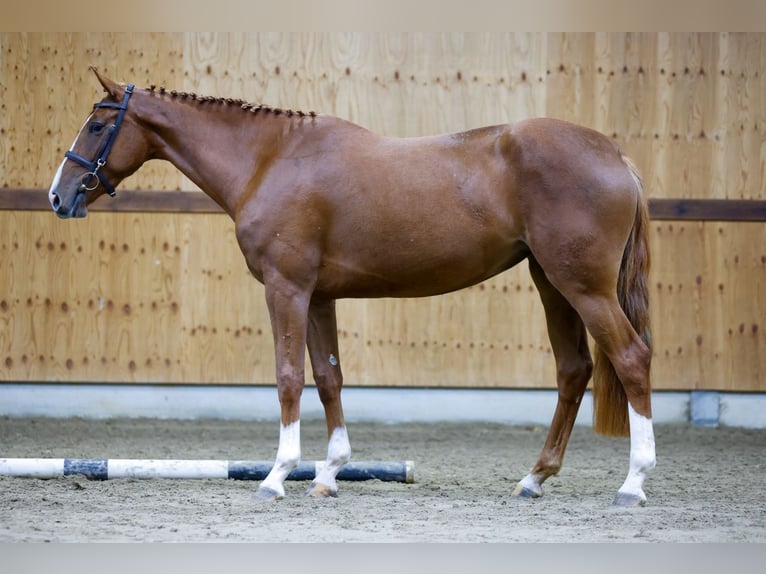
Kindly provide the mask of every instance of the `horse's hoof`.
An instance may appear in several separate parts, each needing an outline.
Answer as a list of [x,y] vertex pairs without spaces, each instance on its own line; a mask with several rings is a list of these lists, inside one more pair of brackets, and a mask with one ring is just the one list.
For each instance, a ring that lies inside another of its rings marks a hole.
[[266,503],[271,502],[282,499],[284,495],[280,495],[277,491],[267,487],[260,487],[252,497],[255,502],[262,503]]
[[541,497],[543,493],[538,493],[520,484],[518,484],[512,493],[512,498],[519,498],[532,499]]
[[332,489],[328,486],[320,483],[312,482],[304,494],[309,497],[319,498],[338,497],[337,490]]
[[629,493],[618,492],[611,506],[617,507],[628,508],[643,506],[646,504],[646,499],[638,495]]

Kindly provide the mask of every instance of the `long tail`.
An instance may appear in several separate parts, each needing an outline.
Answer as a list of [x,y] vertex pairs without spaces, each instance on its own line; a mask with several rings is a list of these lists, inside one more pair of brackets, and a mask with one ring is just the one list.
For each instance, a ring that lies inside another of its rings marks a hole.
[[[631,324],[647,346],[651,348],[649,317],[649,297],[647,281],[650,264],[650,258],[648,244],[648,209],[641,177],[632,161],[623,154],[622,158],[636,183],[638,190],[638,203],[632,232],[625,247],[619,272],[617,288],[620,305]],[[593,427],[595,432],[609,436],[629,436],[628,403],[626,395],[612,364],[602,350],[597,346],[595,352],[593,378],[594,383],[593,398]]]

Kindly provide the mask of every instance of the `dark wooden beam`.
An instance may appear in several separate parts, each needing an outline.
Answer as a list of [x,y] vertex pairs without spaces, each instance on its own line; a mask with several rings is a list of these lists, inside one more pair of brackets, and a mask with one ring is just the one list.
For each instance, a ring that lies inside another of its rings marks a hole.
[[[181,191],[158,191],[118,190],[117,195],[112,198],[104,196],[89,206],[89,211],[122,212],[160,212],[223,213],[222,209],[215,202],[202,192]],[[36,189],[7,189],[0,189],[0,210],[50,211],[51,207],[48,198],[48,190]]]
[[[650,217],[654,220],[725,221],[766,221],[766,200],[675,199],[649,199]],[[156,212],[223,213],[222,209],[204,193],[188,191],[157,191],[119,190],[115,198],[103,197],[89,207],[93,211],[120,212]],[[20,189],[6,188],[0,190],[0,210],[47,211],[51,209],[47,195],[47,189]]]
[[766,200],[684,199],[649,199],[650,218],[654,220],[682,220],[705,221],[766,221]]

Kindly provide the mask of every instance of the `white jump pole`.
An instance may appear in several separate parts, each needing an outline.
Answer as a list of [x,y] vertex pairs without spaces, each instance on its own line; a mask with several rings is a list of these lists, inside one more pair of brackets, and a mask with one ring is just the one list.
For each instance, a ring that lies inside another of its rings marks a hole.
[[[80,459],[58,458],[0,458],[0,476],[48,479],[74,475],[82,475],[89,479],[100,480],[123,478],[148,479],[154,478],[195,479],[220,478],[242,480],[263,480],[274,465],[272,461],[183,460],[155,459]],[[337,479],[348,481],[376,480],[414,483],[414,461],[359,461],[347,463],[338,474]],[[324,465],[324,461],[301,462],[288,476],[286,480],[313,480]]]

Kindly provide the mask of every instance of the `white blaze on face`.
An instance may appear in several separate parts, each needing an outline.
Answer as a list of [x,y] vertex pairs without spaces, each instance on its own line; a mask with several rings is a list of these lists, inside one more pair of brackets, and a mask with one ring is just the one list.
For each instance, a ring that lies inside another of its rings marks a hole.
[[619,492],[637,496],[642,500],[646,500],[642,487],[648,471],[654,468],[656,461],[655,444],[652,421],[636,412],[632,405],[629,406],[630,437],[631,441],[630,462],[628,475]]
[[[51,186],[49,190],[49,201],[53,208],[54,202],[54,191],[58,188],[65,163],[68,158],[64,158],[55,175]],[[75,139],[69,149],[69,151],[73,151],[75,145],[85,127],[89,122],[93,114],[91,113],[87,118],[81,127]]]
[[300,443],[300,420],[288,425],[281,425],[280,431],[279,445],[275,463],[271,471],[261,484],[260,487],[270,489],[277,493],[278,497],[284,497],[285,492],[283,482],[291,471],[297,466],[300,461],[301,454]]

